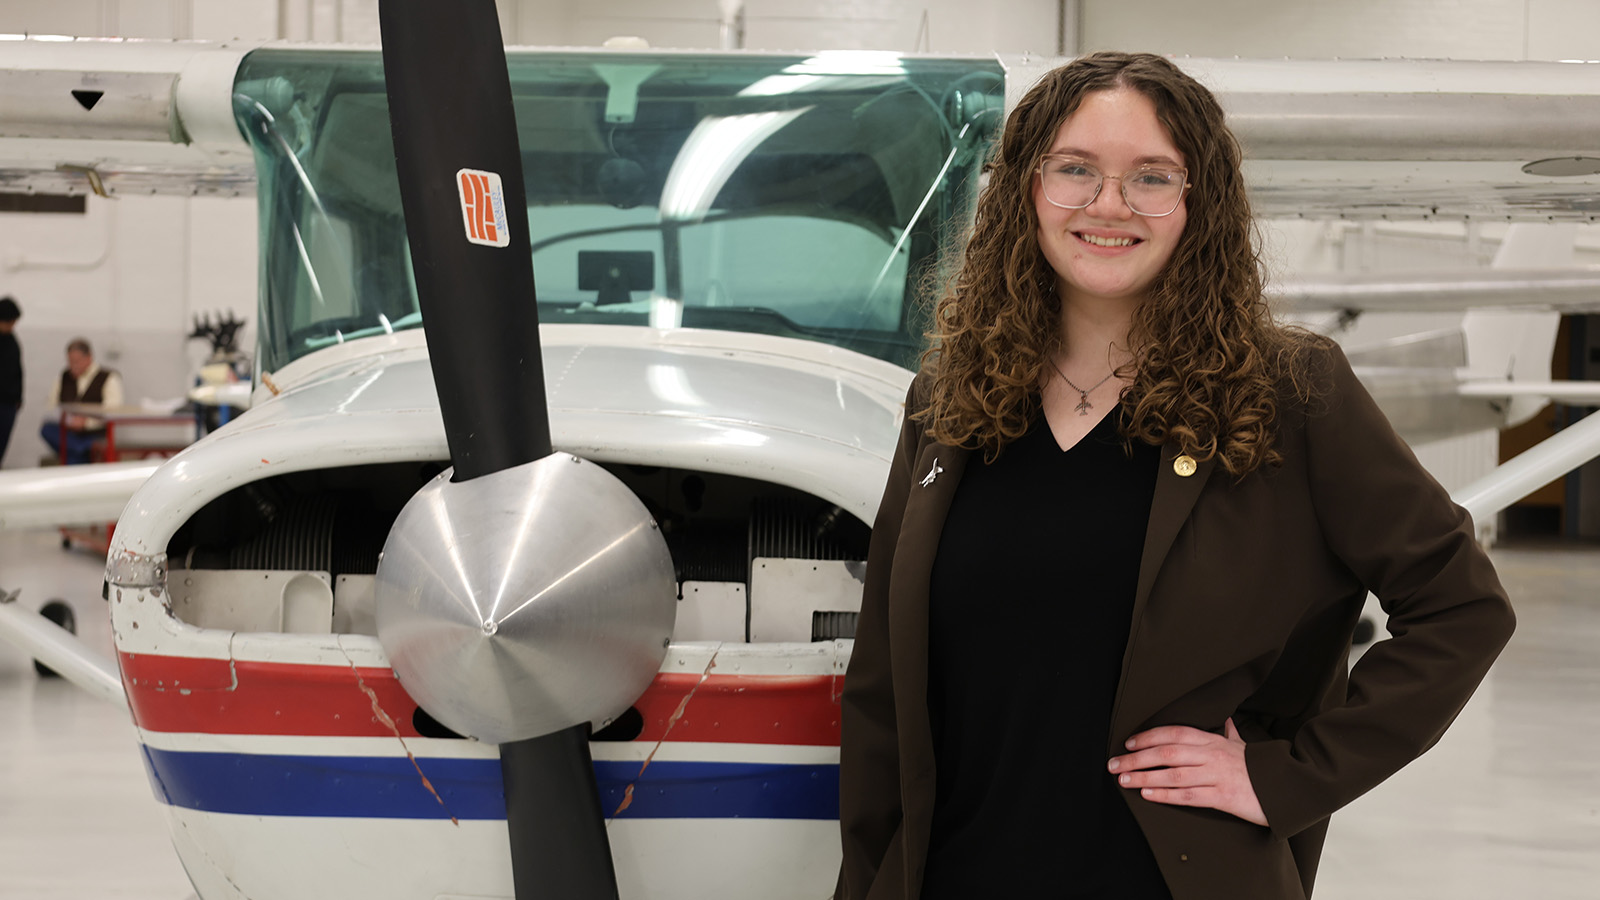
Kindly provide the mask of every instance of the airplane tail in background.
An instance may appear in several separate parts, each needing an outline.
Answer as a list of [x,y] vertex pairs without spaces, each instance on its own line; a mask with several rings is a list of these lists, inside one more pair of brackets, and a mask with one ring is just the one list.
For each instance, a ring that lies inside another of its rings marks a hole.
[[[1468,309],[1461,325],[1465,346],[1465,378],[1461,386],[1461,396],[1497,400],[1503,405],[1506,427],[1528,420],[1550,401],[1586,404],[1600,403],[1600,384],[1551,381],[1553,354],[1561,313],[1551,310]],[[1511,224],[1491,266],[1496,269],[1562,269],[1573,267],[1577,226],[1573,224]]]
[[1505,427],[1516,425],[1529,419],[1547,404],[1558,387],[1551,379],[1553,351],[1561,314],[1553,311],[1475,310],[1465,313],[1461,328],[1466,347],[1466,377],[1461,385],[1463,397],[1505,398]]
[[[1514,278],[1522,272],[1548,279],[1552,273],[1584,272],[1574,266],[1576,224],[1511,224],[1491,266],[1499,276],[1500,295],[1478,306],[1464,298],[1454,308],[1463,314],[1458,325],[1427,332],[1399,335],[1346,350],[1349,360],[1398,430],[1412,442],[1426,442],[1481,430],[1508,427],[1530,419],[1549,402],[1600,406],[1600,382],[1552,380],[1551,369],[1562,310],[1591,311],[1600,299],[1577,289],[1554,301],[1534,290],[1529,294],[1515,287]],[[1373,299],[1385,293],[1417,299],[1402,280],[1380,288],[1371,280],[1363,286],[1372,294],[1367,305],[1352,308],[1392,312],[1441,311],[1452,308],[1440,300],[1448,291],[1423,278],[1416,283],[1435,293],[1423,307],[1411,306],[1404,297],[1388,304]],[[1318,289],[1301,289],[1310,296]]]

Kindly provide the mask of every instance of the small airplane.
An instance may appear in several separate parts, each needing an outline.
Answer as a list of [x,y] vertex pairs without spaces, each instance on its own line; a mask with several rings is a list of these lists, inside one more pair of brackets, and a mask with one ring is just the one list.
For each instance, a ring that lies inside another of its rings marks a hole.
[[[867,538],[927,320],[916,285],[967,225],[984,152],[1007,108],[1055,60],[834,53],[803,55],[512,49],[503,65],[492,3],[383,2],[385,48],[16,42],[1,94],[23,113],[0,123],[0,183],[49,191],[89,182],[106,191],[256,192],[261,215],[261,305],[252,408],[168,462],[11,474],[0,485],[0,527],[28,527],[87,517],[118,520],[105,582],[119,658],[111,667],[15,604],[0,603],[0,629],[61,674],[128,708],[176,849],[201,898],[528,897],[536,884],[565,896],[822,898],[837,867],[838,692],[849,657]],[[1600,98],[1600,72],[1555,64],[1183,60],[1223,97],[1246,144],[1259,211],[1362,218],[1495,216],[1528,223],[1593,221],[1600,177],[1582,163]],[[1524,386],[1583,399],[1588,386],[1548,384],[1548,367],[1481,368],[1479,324],[1369,356],[1365,363],[1430,370],[1456,392],[1497,422]],[[1479,520],[1600,451],[1594,416],[1458,495]],[[1511,306],[1538,290],[1540,311],[1597,308],[1600,296],[1541,269],[1529,289],[1498,269],[1456,292],[1473,306]],[[1364,310],[1421,290],[1328,280],[1284,293],[1302,309]]]

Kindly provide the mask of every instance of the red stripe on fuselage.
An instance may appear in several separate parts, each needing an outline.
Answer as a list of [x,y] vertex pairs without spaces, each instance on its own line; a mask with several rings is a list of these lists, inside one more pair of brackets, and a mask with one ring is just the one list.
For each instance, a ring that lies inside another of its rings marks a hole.
[[[239,661],[122,653],[119,660],[136,725],[155,732],[321,736],[390,736],[394,734],[373,709],[374,700],[405,738],[419,736],[412,722],[417,706],[390,669]],[[660,674],[634,705],[644,718],[644,729],[635,740],[836,746],[839,739],[839,677],[710,675]]]
[[392,669],[237,661],[121,653],[122,674],[136,725],[152,731],[234,734],[346,736],[393,736],[394,731],[382,723],[373,708],[374,699],[393,720],[402,737],[419,736],[411,721],[418,704],[401,687]]
[[[839,690],[843,678],[832,676],[737,676],[709,675],[702,684],[700,675],[660,674],[635,705],[646,721],[638,740],[653,741],[669,738],[674,741],[837,746],[839,739]],[[681,704],[683,713],[674,724],[672,720]],[[682,701],[692,692],[687,705]]]

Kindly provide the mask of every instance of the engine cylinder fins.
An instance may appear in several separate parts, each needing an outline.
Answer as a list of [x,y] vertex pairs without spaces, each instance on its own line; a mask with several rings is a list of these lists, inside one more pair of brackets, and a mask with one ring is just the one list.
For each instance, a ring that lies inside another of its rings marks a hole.
[[234,569],[331,571],[338,497],[330,493],[291,494],[274,504],[270,518],[263,514],[267,524],[254,536],[230,549],[226,567]]
[[238,569],[324,571],[334,574],[373,574],[392,518],[373,508],[359,496],[337,491],[290,492],[275,503],[271,519],[251,538],[230,548],[219,567]]
[[779,558],[829,560],[864,559],[869,530],[852,515],[835,505],[815,506],[791,497],[763,497],[752,500],[749,529],[749,558]]
[[402,510],[385,544],[376,579],[376,621],[379,640],[406,689],[443,727],[493,744],[518,741],[618,715],[645,690],[656,674],[672,632],[677,602],[672,560],[654,520],[636,496],[599,465],[562,453],[456,484],[447,472],[423,487]]

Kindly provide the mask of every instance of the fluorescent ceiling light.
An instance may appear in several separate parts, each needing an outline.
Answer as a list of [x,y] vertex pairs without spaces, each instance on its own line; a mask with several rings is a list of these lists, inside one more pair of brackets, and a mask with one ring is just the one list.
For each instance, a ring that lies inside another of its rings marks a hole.
[[[702,219],[733,172],[758,145],[813,107],[809,106],[796,109],[706,117],[696,127],[678,153],[664,185],[659,211],[663,220],[694,221]],[[901,80],[905,74],[899,53],[887,51],[823,51],[774,75],[760,79],[738,92],[740,96],[769,96],[849,88],[854,89]]]
[[830,84],[848,83],[849,79],[807,74],[778,74],[765,77],[755,82],[738,92],[738,96],[773,96],[811,90],[826,90]]
[[[762,78],[737,93],[741,96],[767,96],[809,91],[821,91],[884,85],[904,78],[905,72],[898,53],[882,51],[824,51],[798,64],[786,67],[781,73]],[[869,81],[862,77],[876,77]]]
[[802,108],[725,116],[708,116],[698,123],[678,153],[664,183],[659,214],[663,220],[698,222],[708,212],[717,195],[735,170],[754,149],[786,125],[814,107],[806,106]]
[[903,75],[905,71],[899,52],[878,51],[840,50],[836,51],[824,51],[798,64],[787,67],[784,72],[791,74],[843,75]]

